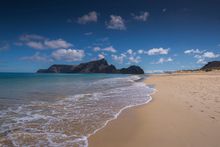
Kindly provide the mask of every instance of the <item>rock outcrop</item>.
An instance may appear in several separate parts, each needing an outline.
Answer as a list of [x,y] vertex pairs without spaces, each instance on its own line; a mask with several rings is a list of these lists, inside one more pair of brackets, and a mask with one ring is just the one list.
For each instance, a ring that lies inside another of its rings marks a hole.
[[220,61],[211,61],[213,62],[209,62],[200,69],[206,71],[216,70],[220,70]]
[[144,74],[143,68],[142,70],[139,66],[133,66],[135,65],[131,66],[127,68],[123,68],[119,70],[119,73],[126,74],[135,74],[133,73],[138,74]]
[[113,73],[130,74],[144,74],[144,71],[138,66],[131,66],[127,68],[117,69],[116,69],[114,65],[109,65],[107,61],[104,59],[100,59],[102,60],[98,60],[85,63],[82,63],[78,65],[61,65],[55,64],[51,66],[47,69],[40,69],[36,72],[39,73]]

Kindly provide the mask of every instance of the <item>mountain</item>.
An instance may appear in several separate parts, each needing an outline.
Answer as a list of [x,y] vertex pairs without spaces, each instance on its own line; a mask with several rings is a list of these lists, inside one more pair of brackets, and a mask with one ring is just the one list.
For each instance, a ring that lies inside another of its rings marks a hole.
[[213,62],[209,62],[200,69],[202,70],[208,71],[215,70],[220,70],[220,61],[211,61]]
[[107,61],[105,59],[101,59],[99,60],[93,61],[85,63],[82,63],[78,65],[63,65],[55,64],[51,66],[47,69],[40,69],[36,72],[39,73],[113,73],[130,74],[144,74],[143,68],[142,70],[139,66],[131,66],[127,68],[117,69],[116,68],[114,65],[109,65]]

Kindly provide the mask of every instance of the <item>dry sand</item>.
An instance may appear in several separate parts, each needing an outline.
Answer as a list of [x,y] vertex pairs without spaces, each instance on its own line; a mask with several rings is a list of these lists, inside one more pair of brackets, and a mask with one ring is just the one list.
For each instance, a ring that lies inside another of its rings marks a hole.
[[153,100],[148,104],[125,110],[117,119],[112,121],[103,129],[99,131],[94,135],[89,138],[89,147],[220,147],[220,72],[211,72],[209,73],[185,74],[157,75],[154,75],[147,79],[145,83],[155,85],[157,92],[152,95]]

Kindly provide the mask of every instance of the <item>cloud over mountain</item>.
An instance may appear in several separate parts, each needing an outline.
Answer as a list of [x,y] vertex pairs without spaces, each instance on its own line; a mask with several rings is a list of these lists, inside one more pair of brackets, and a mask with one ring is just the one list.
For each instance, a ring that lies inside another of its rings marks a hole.
[[213,52],[204,50],[194,49],[188,49],[190,50],[185,50],[184,53],[189,55],[193,55],[195,59],[196,57],[197,61],[196,63],[201,64],[206,64],[207,62],[207,60],[216,58],[220,57],[220,54],[217,54]]
[[52,58],[56,60],[64,60],[70,62],[77,61],[81,61],[85,55],[85,54],[84,50],[78,49],[61,49],[57,50],[53,52],[52,53]]

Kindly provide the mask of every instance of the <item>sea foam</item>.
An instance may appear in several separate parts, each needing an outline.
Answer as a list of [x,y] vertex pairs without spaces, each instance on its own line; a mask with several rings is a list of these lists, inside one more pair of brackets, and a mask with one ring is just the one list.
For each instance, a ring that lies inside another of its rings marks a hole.
[[131,107],[144,104],[151,100],[150,94],[155,90],[147,86],[139,80],[143,77],[137,76],[127,76],[127,77],[100,79],[87,84],[90,86],[87,88],[86,93],[71,95],[61,98],[53,102],[39,101],[32,101],[28,104],[23,104],[16,107],[9,107],[8,109],[0,111],[1,121],[0,133],[1,133],[0,145],[4,145],[4,142],[8,141],[15,146],[67,146],[88,147],[88,138],[99,130],[105,127],[108,123],[110,121],[117,118],[120,113],[124,110]]

